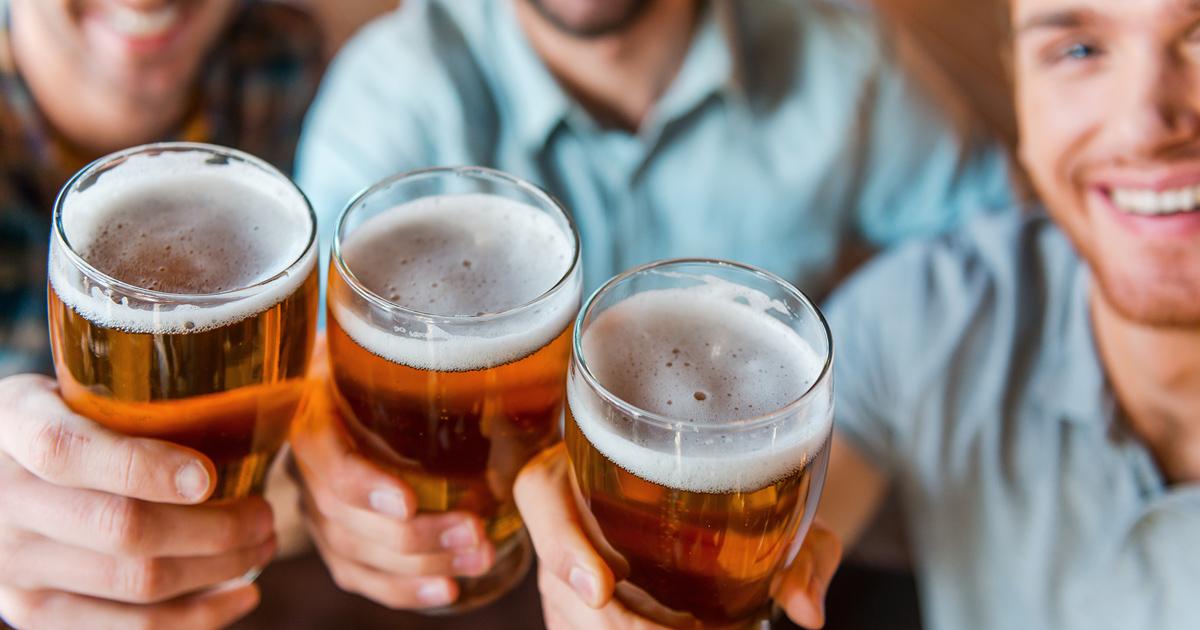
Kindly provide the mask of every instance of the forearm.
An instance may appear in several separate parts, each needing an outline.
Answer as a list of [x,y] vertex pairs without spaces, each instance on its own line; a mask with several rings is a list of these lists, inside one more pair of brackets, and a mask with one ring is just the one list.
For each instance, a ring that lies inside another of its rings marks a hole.
[[833,530],[841,539],[846,548],[852,548],[882,503],[887,486],[885,473],[854,447],[853,442],[835,431],[831,447],[829,467],[817,517]]

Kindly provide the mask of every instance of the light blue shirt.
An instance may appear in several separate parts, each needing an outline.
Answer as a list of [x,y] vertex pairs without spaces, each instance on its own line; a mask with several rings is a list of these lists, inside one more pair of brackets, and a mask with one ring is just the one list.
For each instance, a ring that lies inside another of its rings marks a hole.
[[1118,411],[1093,339],[1088,304],[1091,276],[1063,233],[1046,218],[1006,216],[975,220],[960,234],[931,243],[907,246],[874,262],[839,289],[826,310],[834,336],[837,439],[847,439],[889,476],[905,515],[921,592],[923,620],[931,630],[1003,630],[1200,629],[1200,485],[1169,485],[1146,447],[1129,432]]
[[790,0],[716,1],[708,3],[681,69],[637,133],[603,129],[562,89],[527,42],[509,0],[405,0],[403,8],[370,24],[344,48],[329,70],[302,136],[297,177],[320,215],[327,251],[337,215],[356,192],[397,172],[437,165],[481,165],[501,169],[545,187],[571,210],[582,235],[585,281],[592,288],[621,270],[654,259],[685,256],[730,258],[766,267],[818,295],[831,287],[839,254],[851,242],[882,247],[906,238],[946,230],[967,212],[1010,206],[1006,164],[998,150],[971,151],[946,125],[939,112],[887,61],[891,54],[868,14],[817,1]]

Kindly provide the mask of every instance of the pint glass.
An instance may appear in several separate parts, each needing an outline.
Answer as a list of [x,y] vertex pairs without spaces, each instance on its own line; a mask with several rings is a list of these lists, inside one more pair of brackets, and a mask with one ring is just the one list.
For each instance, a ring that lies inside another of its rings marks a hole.
[[57,376],[65,402],[78,413],[121,433],[165,440],[198,450],[216,464],[216,489],[210,500],[234,499],[261,493],[270,462],[283,443],[300,398],[314,338],[319,291],[316,270],[315,217],[306,199],[288,178],[261,160],[235,150],[200,144],[168,143],[133,148],[99,160],[75,175],[62,190],[55,207],[48,279],[50,332]]
[[766,628],[771,616],[770,586],[773,577],[794,558],[813,515],[823,482],[832,423],[831,339],[822,315],[804,295],[773,274],[728,262],[680,260],[644,266],[611,280],[588,301],[576,324],[568,383],[569,410],[564,431],[576,497],[591,515],[584,521],[590,537],[618,576],[617,596],[630,608],[670,627]]
[[460,580],[460,599],[448,612],[469,609],[494,600],[521,580],[532,555],[511,491],[516,474],[532,456],[560,439],[571,326],[581,299],[578,237],[565,211],[542,190],[504,174],[478,167],[420,171],[387,179],[354,200],[340,218],[332,256],[328,294],[328,332],[334,400],[358,449],[407,482],[415,491],[422,512],[467,511],[481,516],[498,553],[495,567],[485,576]]

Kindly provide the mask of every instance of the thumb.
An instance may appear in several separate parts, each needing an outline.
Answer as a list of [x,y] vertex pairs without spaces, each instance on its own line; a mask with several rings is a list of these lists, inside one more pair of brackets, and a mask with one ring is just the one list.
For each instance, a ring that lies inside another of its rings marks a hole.
[[525,466],[517,477],[514,488],[515,499],[532,540],[541,566],[573,590],[591,608],[601,608],[611,600],[615,586],[613,573],[589,541],[584,531],[573,497],[568,476],[568,461],[564,445],[560,443],[538,455]]
[[825,622],[825,594],[840,562],[842,551],[840,539],[829,529],[814,521],[795,559],[778,580],[773,592],[774,597],[793,622],[803,627],[811,629],[821,628]]

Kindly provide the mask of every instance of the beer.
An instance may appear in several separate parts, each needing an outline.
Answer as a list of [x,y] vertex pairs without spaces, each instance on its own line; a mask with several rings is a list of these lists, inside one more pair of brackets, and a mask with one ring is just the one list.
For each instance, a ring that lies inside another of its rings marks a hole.
[[[650,289],[630,295],[585,318],[580,334],[581,357],[573,363],[569,381],[569,410],[565,435],[577,495],[594,519],[590,535],[623,580],[617,592],[628,606],[668,626],[747,627],[770,618],[770,581],[789,562],[815,508],[822,483],[832,418],[827,389],[809,390],[826,381],[824,359],[800,333],[770,313],[774,303],[763,293],[711,276],[692,286]],[[658,283],[689,275],[661,265]],[[592,303],[605,300],[603,290]]]
[[406,195],[429,178],[447,178],[454,182],[491,181],[499,174],[443,170],[382,184],[381,192],[389,202],[341,233],[330,272],[328,332],[335,399],[348,431],[360,450],[405,480],[415,490],[421,511],[468,511],[483,517],[488,535],[497,547],[497,567],[486,577],[462,581],[462,595],[455,609],[475,607],[500,595],[519,580],[528,561],[529,551],[511,488],[519,469],[534,455],[557,441],[564,405],[566,369],[570,353],[570,326],[581,296],[574,231],[560,209],[535,189],[512,186],[524,195],[513,198],[482,192]]
[[283,443],[300,398],[315,333],[315,316],[319,294],[312,213],[302,195],[277,171],[249,156],[224,149],[194,145],[155,145],[122,153],[91,166],[69,182],[59,200],[49,276],[49,318],[56,370],[64,399],[74,411],[121,433],[170,441],[199,451],[214,461],[218,484],[211,500],[233,499],[260,492],[271,460]]

